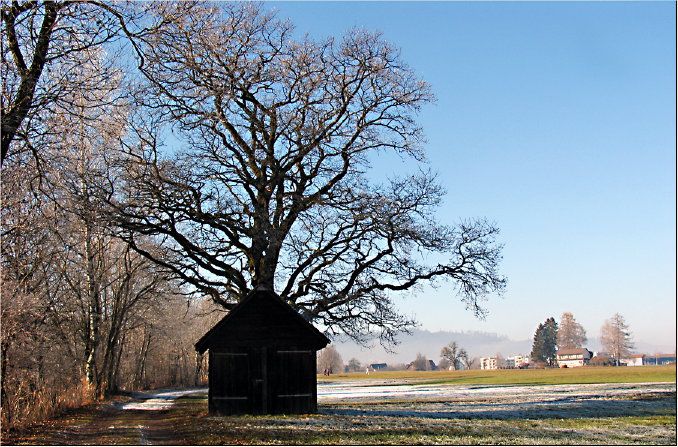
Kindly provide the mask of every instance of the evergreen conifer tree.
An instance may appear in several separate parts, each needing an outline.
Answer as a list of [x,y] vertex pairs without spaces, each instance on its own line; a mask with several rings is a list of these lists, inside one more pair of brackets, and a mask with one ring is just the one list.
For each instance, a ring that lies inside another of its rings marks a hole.
[[556,366],[557,339],[558,325],[553,317],[549,317],[546,321],[544,325],[544,353],[546,360],[547,364],[551,367]]
[[532,360],[536,362],[543,362],[550,366],[554,366],[556,363],[556,350],[558,326],[554,318],[550,317],[542,324],[540,323],[535,333],[533,341],[533,346],[531,356]]
[[535,362],[545,362],[544,349],[544,337],[543,339],[544,331],[544,325],[540,323],[535,333],[533,341],[533,345],[531,355],[531,359]]

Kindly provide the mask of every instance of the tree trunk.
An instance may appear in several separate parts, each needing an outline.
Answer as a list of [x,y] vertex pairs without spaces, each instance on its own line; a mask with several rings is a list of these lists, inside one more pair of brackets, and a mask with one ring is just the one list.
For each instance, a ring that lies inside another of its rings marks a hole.
[[114,311],[111,321],[111,325],[107,339],[102,366],[100,372],[100,378],[97,382],[99,389],[96,394],[108,396],[113,386],[115,361],[116,355],[116,345],[118,344],[119,332],[119,328],[116,319],[117,315]]
[[[85,167],[82,165],[81,179],[82,207],[84,230],[86,282],[87,292],[87,322],[86,326],[84,359],[85,365],[85,377],[88,387],[94,392],[98,391],[97,386],[96,360],[98,351],[100,326],[100,291],[95,262],[95,256],[93,222],[87,186],[84,176]],[[85,143],[81,141],[84,162]]]
[[116,344],[118,345],[117,349],[113,356],[113,361],[110,368],[107,383],[106,395],[110,395],[119,391],[118,379],[119,375],[121,359],[125,343],[126,334],[122,332],[122,336]]
[[96,390],[96,358],[98,350],[99,336],[100,313],[99,298],[99,290],[96,276],[94,260],[95,255],[92,246],[92,230],[89,222],[85,222],[85,254],[87,263],[86,272],[86,276],[88,292],[88,319],[85,349],[85,377],[88,385],[92,390]]
[[8,361],[7,360],[7,356],[9,348],[9,343],[7,343],[3,340],[1,349],[0,368],[0,406],[4,411],[8,426],[11,426],[11,416],[12,416],[8,400],[6,377]]
[[146,362],[148,353],[150,348],[151,340],[151,332],[146,330],[145,327],[142,342],[141,350],[138,357],[137,367],[135,373],[134,382],[133,386],[137,389],[144,388],[145,386],[144,379],[146,368]]
[[196,352],[195,355],[196,364],[195,365],[195,369],[194,386],[199,386],[200,384],[200,378],[202,373],[203,359],[203,354]]

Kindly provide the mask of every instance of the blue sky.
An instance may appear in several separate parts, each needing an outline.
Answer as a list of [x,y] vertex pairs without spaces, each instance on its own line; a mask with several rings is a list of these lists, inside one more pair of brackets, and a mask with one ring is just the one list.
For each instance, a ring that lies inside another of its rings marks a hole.
[[[638,341],[674,348],[676,335],[675,56],[675,3],[557,3],[357,2],[341,3],[282,2],[265,4],[296,24],[297,32],[317,37],[339,36],[354,27],[383,31],[384,37],[402,49],[402,58],[433,86],[438,101],[424,109],[419,118],[428,139],[427,150],[431,166],[449,192],[439,213],[441,221],[453,223],[464,217],[486,217],[498,224],[505,247],[502,268],[510,283],[503,299],[491,298],[487,306],[490,314],[485,321],[477,321],[447,289],[426,289],[399,302],[402,311],[416,315],[424,328],[432,330],[477,330],[495,332],[517,339],[531,338],[539,322],[570,310],[592,338],[597,337],[603,321],[617,311],[625,317]],[[375,178],[414,169],[401,161],[381,158],[373,167]]]

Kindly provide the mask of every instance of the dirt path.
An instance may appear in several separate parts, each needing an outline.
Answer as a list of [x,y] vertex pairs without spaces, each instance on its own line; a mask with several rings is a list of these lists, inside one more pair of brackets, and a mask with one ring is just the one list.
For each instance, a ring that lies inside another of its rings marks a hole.
[[90,445],[124,444],[143,445],[172,444],[182,444],[191,443],[186,439],[181,439],[178,435],[171,410],[174,406],[178,398],[198,394],[206,394],[206,388],[197,389],[167,390],[131,393],[126,397],[119,397],[113,401],[70,411],[61,417],[12,434],[9,438],[1,440],[3,445],[12,444]]
[[191,395],[200,394],[207,394],[208,388],[192,388],[190,389],[173,389],[150,392],[138,392],[129,394],[134,399],[129,402],[116,404],[118,409],[125,410],[157,411],[171,409],[178,398]]

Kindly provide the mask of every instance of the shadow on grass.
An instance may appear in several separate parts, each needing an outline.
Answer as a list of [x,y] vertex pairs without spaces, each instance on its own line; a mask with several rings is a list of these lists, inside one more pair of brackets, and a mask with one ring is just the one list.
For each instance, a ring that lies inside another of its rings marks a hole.
[[674,393],[673,396],[653,396],[628,400],[582,399],[570,397],[548,401],[527,401],[516,403],[442,403],[422,404],[420,408],[408,408],[401,405],[376,405],[370,409],[368,404],[361,408],[343,408],[339,405],[319,406],[321,414],[341,416],[372,416],[447,419],[487,419],[508,420],[556,418],[560,419],[579,418],[593,418],[637,416],[647,416],[676,414],[676,398]]

